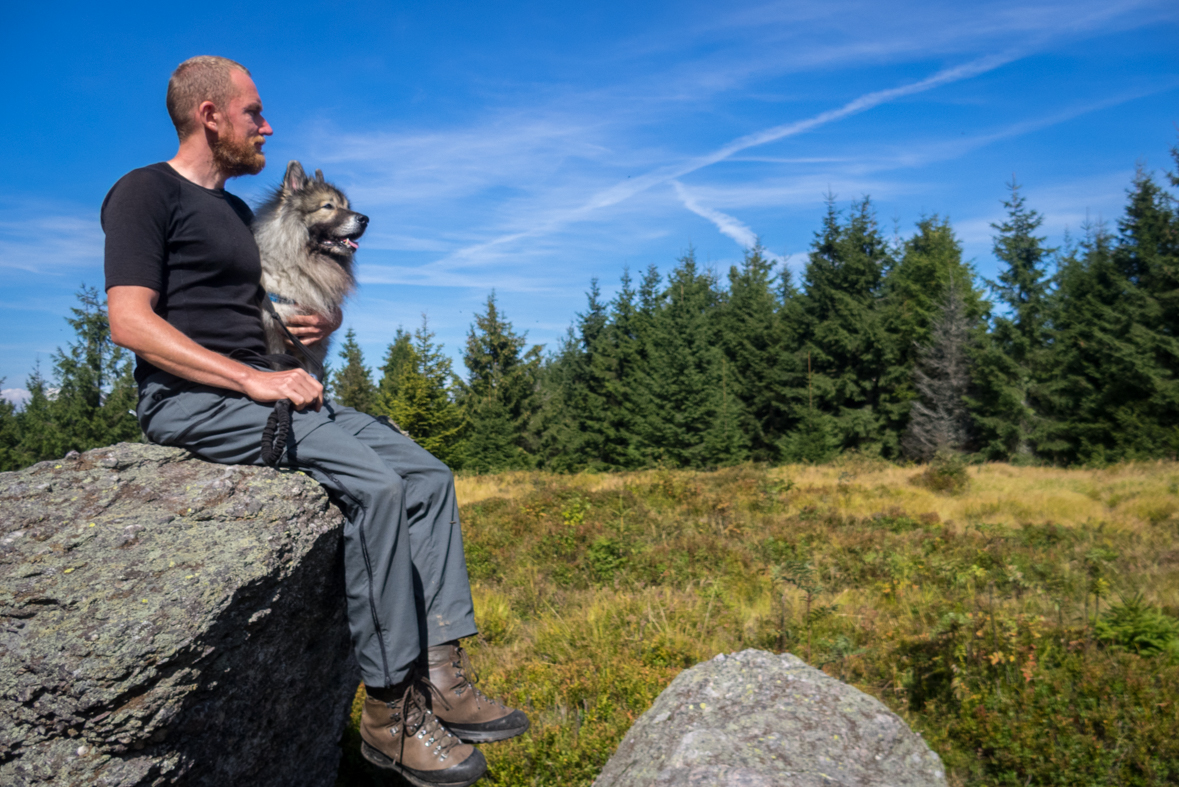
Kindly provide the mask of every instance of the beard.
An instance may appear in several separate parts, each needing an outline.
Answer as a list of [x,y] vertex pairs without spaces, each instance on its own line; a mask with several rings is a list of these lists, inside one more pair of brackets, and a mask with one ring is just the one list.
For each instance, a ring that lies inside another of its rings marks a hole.
[[[211,146],[214,164],[227,179],[244,175],[255,175],[262,171],[265,165],[265,154],[255,148],[255,144],[264,139],[261,135],[239,141],[231,136],[228,138],[218,137]],[[231,125],[231,134],[234,129]]]

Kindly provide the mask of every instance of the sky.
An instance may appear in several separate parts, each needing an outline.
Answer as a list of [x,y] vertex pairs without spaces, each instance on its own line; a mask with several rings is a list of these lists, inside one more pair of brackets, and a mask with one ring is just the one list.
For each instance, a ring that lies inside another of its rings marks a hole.
[[7,86],[0,127],[0,275],[0,388],[15,401],[36,364],[51,378],[53,353],[74,338],[65,319],[81,285],[102,289],[103,237],[97,214],[105,193],[126,171],[174,156],[177,141],[163,105],[167,79],[175,65],[196,54],[227,55],[251,69],[273,128],[263,174],[231,181],[227,188],[255,205],[278,182],[289,159],[324,171],[372,221],[356,256],[360,289],[344,310],[371,367],[377,367],[397,328],[416,329],[424,318],[456,362],[473,318],[493,290],[504,314],[529,340],[553,350],[580,309],[592,278],[612,297],[623,271],[670,270],[688,249],[722,278],[757,238],[777,261],[800,276],[830,193],[841,208],[868,195],[889,235],[907,236],[924,215],[947,216],[981,276],[995,276],[991,224],[1003,218],[1007,183],[1016,178],[1053,246],[1089,220],[1117,224],[1136,166],[1163,176],[1179,137],[1179,5],[1170,0],[943,2],[600,2],[592,3],[257,3],[240,5],[19,3],[5,11],[6,44],[0,53]]

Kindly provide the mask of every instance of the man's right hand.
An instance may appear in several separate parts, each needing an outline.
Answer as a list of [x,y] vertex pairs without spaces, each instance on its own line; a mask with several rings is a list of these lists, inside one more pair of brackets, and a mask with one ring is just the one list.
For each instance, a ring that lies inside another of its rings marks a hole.
[[254,401],[267,402],[289,399],[298,411],[309,407],[319,412],[323,403],[323,386],[313,377],[301,368],[279,372],[270,372],[255,370],[244,383],[244,393]]

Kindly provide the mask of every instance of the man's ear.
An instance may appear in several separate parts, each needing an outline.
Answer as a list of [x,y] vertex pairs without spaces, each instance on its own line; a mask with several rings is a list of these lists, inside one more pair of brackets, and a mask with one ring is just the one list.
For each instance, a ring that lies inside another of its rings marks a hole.
[[283,188],[290,192],[295,192],[301,189],[305,185],[307,178],[301,165],[296,159],[289,162],[283,181]]
[[215,104],[211,101],[206,100],[200,103],[196,109],[198,122],[201,127],[207,130],[215,130],[214,128],[210,128],[210,124],[216,124],[216,120],[215,116],[218,110]]

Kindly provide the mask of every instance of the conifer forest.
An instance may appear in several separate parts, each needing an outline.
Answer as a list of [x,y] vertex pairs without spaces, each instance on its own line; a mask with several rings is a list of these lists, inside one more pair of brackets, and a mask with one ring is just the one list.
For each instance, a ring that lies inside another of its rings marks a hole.
[[[490,293],[462,348],[463,376],[424,323],[411,333],[398,327],[376,372],[370,370],[350,329],[339,343],[329,388],[336,401],[394,420],[429,450],[458,470],[477,473],[530,468],[557,471],[724,467],[744,463],[822,463],[849,451],[893,461],[928,460],[940,451],[967,455],[980,461],[1097,466],[1128,460],[1174,458],[1179,448],[1179,207],[1172,191],[1179,177],[1139,171],[1129,186],[1124,212],[1114,223],[1093,222],[1053,244],[1039,231],[1043,218],[1013,180],[1008,186],[1005,220],[992,226],[997,277],[983,280],[966,259],[948,218],[924,216],[905,238],[884,232],[869,198],[842,205],[831,198],[799,278],[756,246],[724,274],[703,267],[689,248],[665,276],[656,267],[624,274],[613,299],[603,300],[597,280],[589,283],[587,302],[556,349],[529,346]],[[0,469],[10,469],[121,440],[135,440],[133,359],[110,341],[103,299],[84,286],[69,319],[77,340],[53,355],[51,376],[38,367],[25,381],[31,396],[21,409],[0,399]]]

